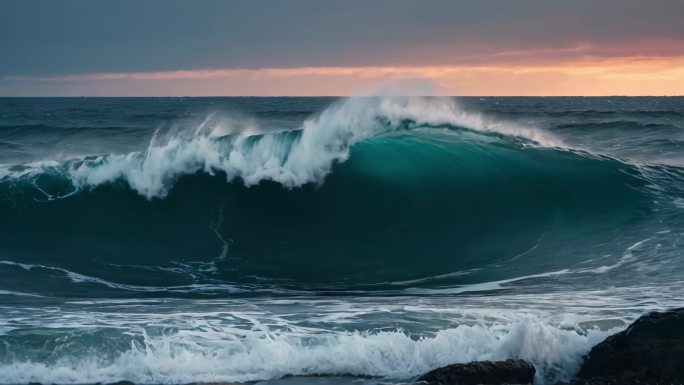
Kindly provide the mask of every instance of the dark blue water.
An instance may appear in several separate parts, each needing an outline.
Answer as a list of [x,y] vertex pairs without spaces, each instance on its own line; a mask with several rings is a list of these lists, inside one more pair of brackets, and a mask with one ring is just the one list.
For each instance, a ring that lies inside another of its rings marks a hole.
[[362,375],[400,382],[447,363],[514,357],[527,358],[537,365],[539,382],[570,379],[587,349],[645,311],[684,304],[680,241],[684,227],[684,98],[0,98],[0,383],[54,382],[79,383],[127,379],[142,383],[273,380],[288,375]]

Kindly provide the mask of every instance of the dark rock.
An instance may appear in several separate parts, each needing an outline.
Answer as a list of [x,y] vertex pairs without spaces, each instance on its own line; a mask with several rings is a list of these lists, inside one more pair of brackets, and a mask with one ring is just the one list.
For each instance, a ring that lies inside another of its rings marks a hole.
[[578,385],[611,384],[684,384],[684,308],[663,312],[656,312],[645,315],[638,319],[624,331],[611,336],[591,349],[572,384]]
[[480,361],[463,364],[455,364],[433,370],[422,376],[417,381],[426,382],[432,385],[470,385],[485,384],[489,385],[508,384],[532,384],[535,373],[535,367],[530,363],[520,359],[511,359],[504,361]]

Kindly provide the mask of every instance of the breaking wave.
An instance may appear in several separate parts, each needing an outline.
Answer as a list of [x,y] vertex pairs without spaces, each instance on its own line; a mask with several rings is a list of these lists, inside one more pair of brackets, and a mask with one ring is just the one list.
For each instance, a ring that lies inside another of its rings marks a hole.
[[248,186],[264,181],[275,181],[288,188],[298,187],[308,183],[322,183],[335,164],[346,160],[353,145],[367,139],[392,132],[430,127],[443,127],[460,128],[520,137],[544,146],[560,146],[560,141],[544,131],[491,121],[479,115],[464,112],[450,99],[404,98],[353,98],[328,108],[319,115],[305,121],[300,129],[265,133],[259,127],[243,121],[208,118],[194,130],[155,135],[146,151],[123,154],[105,154],[62,162],[44,160],[25,165],[3,166],[0,170],[0,180],[35,177],[42,174],[56,174],[67,178],[77,190],[124,179],[135,191],[149,198],[166,196],[176,180],[182,176],[203,172],[209,174],[224,173],[229,181],[240,179]]

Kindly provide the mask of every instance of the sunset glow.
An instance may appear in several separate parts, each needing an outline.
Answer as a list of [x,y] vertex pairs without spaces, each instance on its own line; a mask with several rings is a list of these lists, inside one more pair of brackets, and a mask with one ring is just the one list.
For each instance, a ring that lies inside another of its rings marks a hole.
[[130,95],[154,95],[161,94],[179,96],[210,95],[263,95],[267,96],[290,95],[353,95],[371,93],[387,84],[400,84],[408,92],[436,95],[534,95],[541,96],[584,95],[588,96],[609,95],[680,95],[684,89],[684,56],[672,57],[641,57],[594,59],[585,59],[538,65],[503,65],[372,67],[308,67],[252,69],[217,69],[116,73],[100,73],[44,77],[7,77],[4,82],[20,82],[49,89],[57,84],[70,95],[92,94],[109,95],[118,87],[125,87]]
[[[512,2],[492,0],[479,4],[436,2],[429,6],[404,0],[387,3],[322,5],[304,0],[296,2],[306,13],[284,3],[254,4],[229,4],[209,0],[195,6],[169,7],[165,16],[151,8],[118,8],[107,2],[97,6],[87,3],[42,4],[42,12],[50,18],[35,18],[33,7],[20,5],[6,8],[7,22],[0,26],[0,43],[10,48],[0,62],[0,96],[195,96],[208,95],[287,96],[352,95],[374,93],[390,84],[410,93],[434,95],[681,95],[684,91],[684,35],[681,3],[665,0],[658,6],[640,2],[595,4],[590,2],[540,3],[533,7],[520,7]],[[27,40],[18,45],[10,36]],[[35,31],[31,34],[20,33],[27,28]],[[353,27],[363,19],[363,28]]]

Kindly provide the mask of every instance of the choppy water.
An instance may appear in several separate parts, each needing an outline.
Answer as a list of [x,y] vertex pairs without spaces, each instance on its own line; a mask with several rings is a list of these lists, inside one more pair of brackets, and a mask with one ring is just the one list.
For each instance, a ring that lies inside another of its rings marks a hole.
[[[444,364],[480,359],[527,358],[536,364],[540,383],[569,379],[590,347],[646,311],[684,305],[684,258],[679,247],[684,228],[684,98],[141,98],[0,99],[0,383],[54,382],[79,383],[127,379],[140,383],[273,380],[288,375],[362,375],[400,383]],[[344,383],[349,379],[328,377],[329,382]]]

